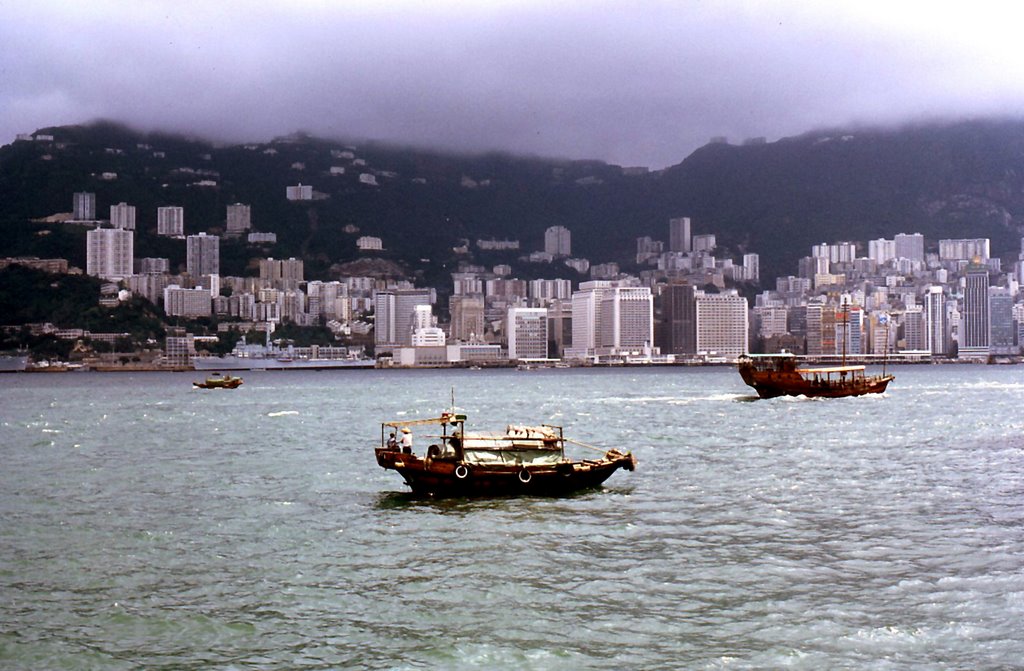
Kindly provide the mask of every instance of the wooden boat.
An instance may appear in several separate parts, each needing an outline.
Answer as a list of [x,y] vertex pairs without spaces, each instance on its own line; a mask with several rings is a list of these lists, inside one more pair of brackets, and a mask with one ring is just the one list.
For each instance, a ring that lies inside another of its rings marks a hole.
[[845,365],[819,368],[799,367],[797,357],[790,353],[775,355],[749,355],[740,358],[738,365],[739,372],[744,382],[755,389],[761,398],[772,398],[780,396],[833,397],[857,396],[883,392],[895,376],[890,374],[867,376],[863,365]]
[[[504,432],[468,433],[464,430],[466,415],[452,412],[428,419],[407,421],[390,421],[382,424],[381,446],[375,449],[378,464],[383,468],[397,471],[416,495],[440,497],[461,496],[560,495],[600,485],[619,468],[633,472],[636,462],[631,453],[624,453],[614,449],[606,451],[565,438],[561,427],[551,425],[531,426],[508,426]],[[432,442],[421,456],[410,449],[404,450],[394,443],[393,435],[416,426],[439,427],[440,432],[427,436]],[[569,442],[603,452],[599,458],[572,460],[565,456],[565,446]]]
[[219,373],[214,373],[201,382],[193,382],[194,387],[205,389],[235,389],[243,383],[242,378],[229,375],[222,375]]

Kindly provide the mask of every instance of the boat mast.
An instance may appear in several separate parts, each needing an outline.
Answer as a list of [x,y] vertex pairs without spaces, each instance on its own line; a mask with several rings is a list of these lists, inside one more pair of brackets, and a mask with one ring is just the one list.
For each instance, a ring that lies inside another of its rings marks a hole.
[[848,332],[848,303],[845,297],[842,300],[842,348],[842,354],[841,365],[845,367],[846,363],[847,344]]

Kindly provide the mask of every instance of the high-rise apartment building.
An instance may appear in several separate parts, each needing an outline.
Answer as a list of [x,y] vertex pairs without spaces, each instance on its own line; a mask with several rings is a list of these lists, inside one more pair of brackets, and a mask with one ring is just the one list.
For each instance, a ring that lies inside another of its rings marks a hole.
[[549,228],[545,231],[544,248],[545,253],[550,254],[556,257],[571,255],[571,234],[569,230],[563,226],[554,226]]
[[972,264],[967,270],[965,278],[963,305],[959,335],[959,349],[958,358],[968,358],[987,359],[990,352],[991,335],[990,331],[989,276],[987,268]]
[[200,234],[188,236],[186,240],[186,261],[188,274],[194,277],[205,275],[220,275],[219,258],[219,237],[200,232]]
[[177,237],[181,237],[184,235],[183,208],[176,206],[166,206],[157,208],[157,234],[162,236]]
[[374,295],[375,309],[375,344],[378,352],[391,351],[396,348],[411,346],[416,305],[432,305],[430,289],[389,289],[376,291]]
[[669,251],[687,253],[692,251],[692,239],[691,222],[689,217],[678,217],[669,219]]
[[111,226],[116,229],[122,229],[132,231],[136,229],[136,208],[124,202],[117,204],[110,207],[110,218]]
[[282,259],[267,258],[259,260],[259,275],[261,279],[269,281],[274,288],[287,289],[296,289],[304,280],[304,260],[294,258]]
[[510,360],[518,360],[541,359],[547,358],[548,346],[548,317],[546,308],[521,308],[513,307],[508,309],[507,315],[506,330],[508,342],[508,356]]
[[924,246],[924,237],[921,233],[907,234],[902,233],[894,235],[895,254],[896,258],[908,259],[917,262],[923,262],[925,259]]
[[102,228],[87,231],[87,274],[109,280],[118,281],[132,276],[134,261],[134,234],[131,230]]
[[81,221],[91,221],[96,220],[96,197],[95,193],[87,192],[77,192],[73,194],[73,219]]
[[251,206],[239,203],[227,205],[226,222],[226,233],[229,235],[239,235],[251,230]]
[[971,261],[976,258],[984,262],[990,258],[990,241],[987,237],[977,239],[947,239],[939,241],[939,254],[940,260],[956,260]]

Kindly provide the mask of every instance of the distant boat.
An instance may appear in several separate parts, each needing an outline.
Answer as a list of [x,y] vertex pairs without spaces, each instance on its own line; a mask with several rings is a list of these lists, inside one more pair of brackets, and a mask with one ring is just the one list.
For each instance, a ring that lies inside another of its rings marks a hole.
[[202,356],[193,358],[193,367],[197,370],[262,370],[375,368],[376,360],[353,356],[348,347],[322,346],[298,347],[290,346],[283,348],[271,345],[247,344],[243,338],[230,354],[221,357],[215,356]]
[[26,370],[28,362],[28,355],[18,355],[2,354],[0,357],[0,372],[20,372]]
[[738,365],[739,373],[745,383],[755,389],[761,398],[772,398],[781,396],[832,397],[844,397],[878,393],[883,393],[895,376],[891,374],[886,374],[867,376],[863,365],[846,365],[827,367],[799,367],[797,357],[789,352],[776,355],[749,355],[740,358]]
[[242,378],[229,375],[222,375],[219,373],[214,373],[206,378],[204,382],[193,382],[194,387],[204,389],[235,389],[243,383]]
[[[632,454],[613,449],[607,451],[564,438],[561,427],[549,425],[533,426],[508,426],[504,432],[484,433],[468,433],[464,431],[465,415],[447,411],[436,418],[406,421],[391,421],[382,423],[381,444],[375,451],[378,464],[385,469],[397,471],[416,495],[442,497],[461,496],[560,495],[600,485],[618,469],[633,471],[637,463]],[[422,456],[401,449],[386,437],[413,427],[438,427],[441,433],[422,437],[433,441]],[[567,442],[597,450],[602,455],[593,459],[571,460],[564,454]]]

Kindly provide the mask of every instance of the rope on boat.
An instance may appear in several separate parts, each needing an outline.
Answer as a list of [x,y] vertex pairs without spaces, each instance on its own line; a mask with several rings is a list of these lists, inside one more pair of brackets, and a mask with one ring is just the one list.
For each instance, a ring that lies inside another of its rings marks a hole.
[[564,438],[565,442],[573,443],[573,444],[600,452],[603,454],[609,452],[606,449],[587,444],[580,441],[574,440],[570,438]]

